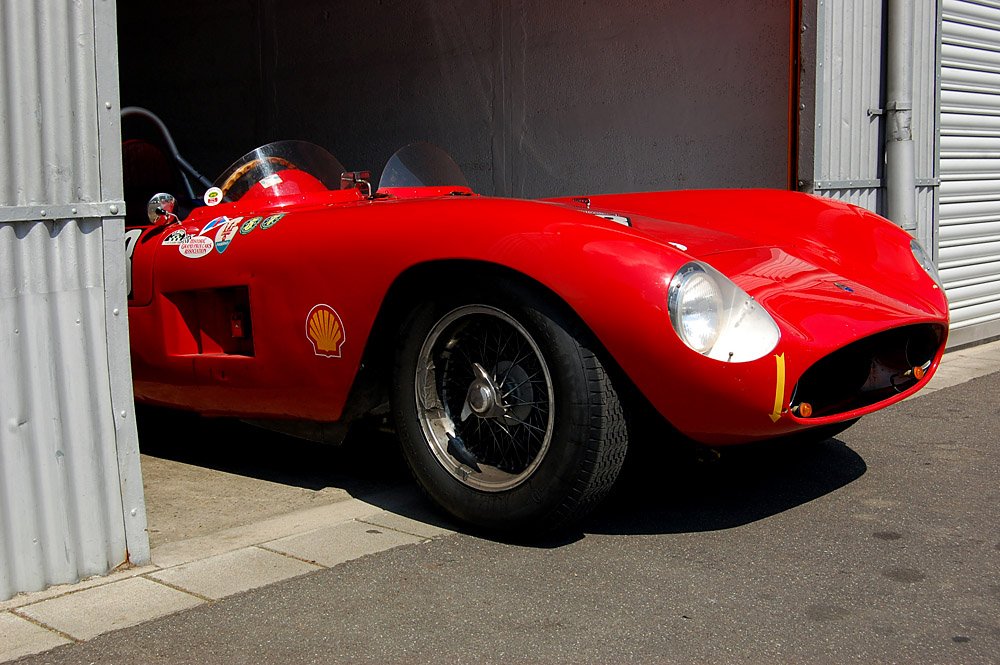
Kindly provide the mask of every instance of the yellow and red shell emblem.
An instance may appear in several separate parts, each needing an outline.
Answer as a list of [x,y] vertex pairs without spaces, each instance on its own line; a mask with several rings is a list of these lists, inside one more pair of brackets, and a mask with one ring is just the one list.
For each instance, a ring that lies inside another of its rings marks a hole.
[[312,344],[315,354],[319,356],[341,358],[341,348],[345,340],[344,326],[340,317],[333,308],[325,304],[319,304],[312,308],[307,316],[306,331],[307,336]]

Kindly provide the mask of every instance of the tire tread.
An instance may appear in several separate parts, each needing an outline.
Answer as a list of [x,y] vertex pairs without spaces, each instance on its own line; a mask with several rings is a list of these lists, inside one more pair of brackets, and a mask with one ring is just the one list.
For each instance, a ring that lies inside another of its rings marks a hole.
[[549,528],[557,528],[579,520],[603,500],[614,484],[623,466],[628,444],[628,422],[627,415],[611,379],[597,355],[581,344],[579,351],[580,359],[588,381],[590,398],[587,448],[584,464],[579,471],[572,488],[562,503],[553,513]]

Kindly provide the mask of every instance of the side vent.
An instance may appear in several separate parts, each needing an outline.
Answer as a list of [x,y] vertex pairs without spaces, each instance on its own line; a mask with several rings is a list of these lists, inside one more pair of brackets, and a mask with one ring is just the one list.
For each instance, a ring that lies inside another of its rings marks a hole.
[[254,356],[253,331],[248,288],[243,286],[221,288],[168,293],[163,294],[162,304],[165,346],[170,355],[234,355]]

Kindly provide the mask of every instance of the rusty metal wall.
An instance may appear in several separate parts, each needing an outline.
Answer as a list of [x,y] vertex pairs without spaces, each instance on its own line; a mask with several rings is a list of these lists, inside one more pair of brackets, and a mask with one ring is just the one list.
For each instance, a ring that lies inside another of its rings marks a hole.
[[108,572],[126,561],[148,563],[149,551],[131,389],[124,277],[125,269],[115,10],[114,0],[5,0],[0,3],[0,199],[0,601],[13,595]]

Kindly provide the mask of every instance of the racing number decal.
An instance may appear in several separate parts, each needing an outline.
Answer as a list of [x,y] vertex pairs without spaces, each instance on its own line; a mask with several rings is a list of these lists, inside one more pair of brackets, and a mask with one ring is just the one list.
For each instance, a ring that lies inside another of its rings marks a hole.
[[135,247],[138,243],[140,237],[142,233],[142,229],[131,229],[126,231],[124,237],[125,241],[126,275],[127,298],[132,300],[133,296],[132,267],[132,259]]
[[776,361],[776,388],[774,406],[772,413],[768,415],[775,424],[781,416],[782,412],[783,400],[785,384],[785,357],[783,352],[782,354],[774,356]]

